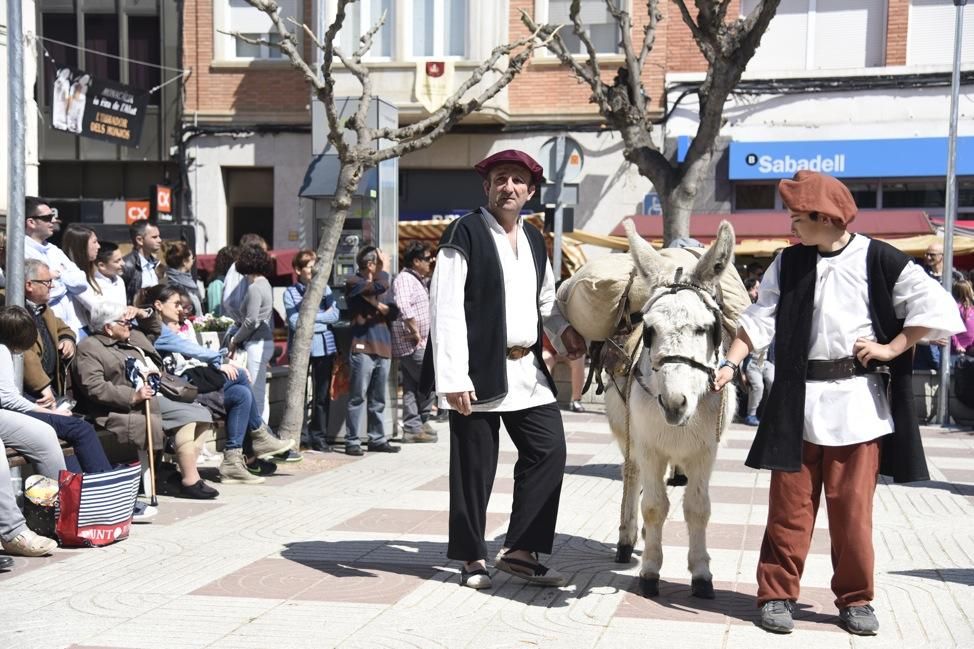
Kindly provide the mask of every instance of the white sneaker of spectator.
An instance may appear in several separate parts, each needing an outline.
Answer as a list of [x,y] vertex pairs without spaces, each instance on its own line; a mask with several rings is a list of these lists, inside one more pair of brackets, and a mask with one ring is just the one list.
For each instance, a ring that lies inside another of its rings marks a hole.
[[135,523],[145,523],[150,521],[158,512],[157,507],[151,506],[136,500],[134,508],[132,522]]

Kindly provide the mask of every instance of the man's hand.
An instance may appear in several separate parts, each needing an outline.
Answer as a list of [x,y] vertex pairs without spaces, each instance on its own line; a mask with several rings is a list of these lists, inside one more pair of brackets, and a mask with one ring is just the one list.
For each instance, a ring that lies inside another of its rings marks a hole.
[[220,371],[226,375],[228,379],[232,381],[237,379],[238,375],[238,368],[231,364],[224,364],[220,366]]
[[36,400],[36,405],[45,409],[51,409],[55,406],[56,400],[50,385],[41,390],[41,397]]
[[143,384],[142,387],[134,392],[131,402],[134,406],[152,399],[154,395],[152,388],[147,384]]
[[449,405],[460,414],[464,416],[468,416],[472,413],[471,403],[477,399],[476,395],[473,390],[468,392],[463,392],[447,393],[446,397]]
[[581,357],[586,353],[587,348],[584,338],[570,325],[561,333],[561,340],[566,350],[566,354],[569,359],[574,360]]
[[229,358],[233,358],[237,349],[237,344],[232,340],[230,340],[227,347],[227,354]]
[[735,372],[731,367],[725,366],[718,369],[715,376],[714,385],[714,391],[719,391],[728,383],[732,382]]
[[76,347],[74,342],[68,339],[64,339],[59,343],[58,348],[62,356],[65,360],[69,359],[73,357],[75,353]]
[[376,302],[376,308],[380,315],[384,316],[388,315],[389,311],[389,306],[382,302]]
[[389,272],[391,267],[391,263],[389,255],[382,249],[378,249],[377,252],[379,262],[377,266],[377,271],[384,271]]
[[896,351],[891,348],[889,344],[881,344],[875,341],[871,341],[860,337],[854,344],[853,351],[860,364],[867,368],[869,362],[874,361],[882,362],[887,362],[895,358],[899,355]]

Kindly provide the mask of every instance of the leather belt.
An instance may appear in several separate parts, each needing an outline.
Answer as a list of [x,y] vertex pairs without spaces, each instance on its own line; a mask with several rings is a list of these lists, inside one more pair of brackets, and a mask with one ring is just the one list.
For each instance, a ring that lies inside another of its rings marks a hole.
[[507,349],[506,355],[507,359],[512,360],[518,360],[526,356],[532,352],[532,348],[528,347],[523,347],[515,346]]
[[833,360],[808,360],[806,374],[806,381],[837,381],[872,373],[889,373],[886,365],[868,368],[861,365],[856,358],[852,357]]

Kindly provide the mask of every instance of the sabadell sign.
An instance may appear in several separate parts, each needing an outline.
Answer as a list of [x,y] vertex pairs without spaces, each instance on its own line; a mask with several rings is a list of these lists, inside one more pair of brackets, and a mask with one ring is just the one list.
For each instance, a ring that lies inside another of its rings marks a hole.
[[[818,171],[839,177],[856,178],[940,177],[946,176],[947,156],[947,138],[911,138],[907,139],[764,142],[732,142],[730,146],[729,176],[731,180],[748,180],[789,178],[800,170]],[[960,137],[957,148],[957,175],[974,175],[974,137]]]

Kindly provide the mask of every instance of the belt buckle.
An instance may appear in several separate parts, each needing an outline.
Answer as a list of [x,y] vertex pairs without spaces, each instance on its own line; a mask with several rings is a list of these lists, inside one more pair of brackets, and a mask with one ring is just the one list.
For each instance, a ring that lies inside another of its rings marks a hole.
[[507,358],[510,360],[519,360],[528,354],[530,350],[524,347],[512,347],[507,350]]

